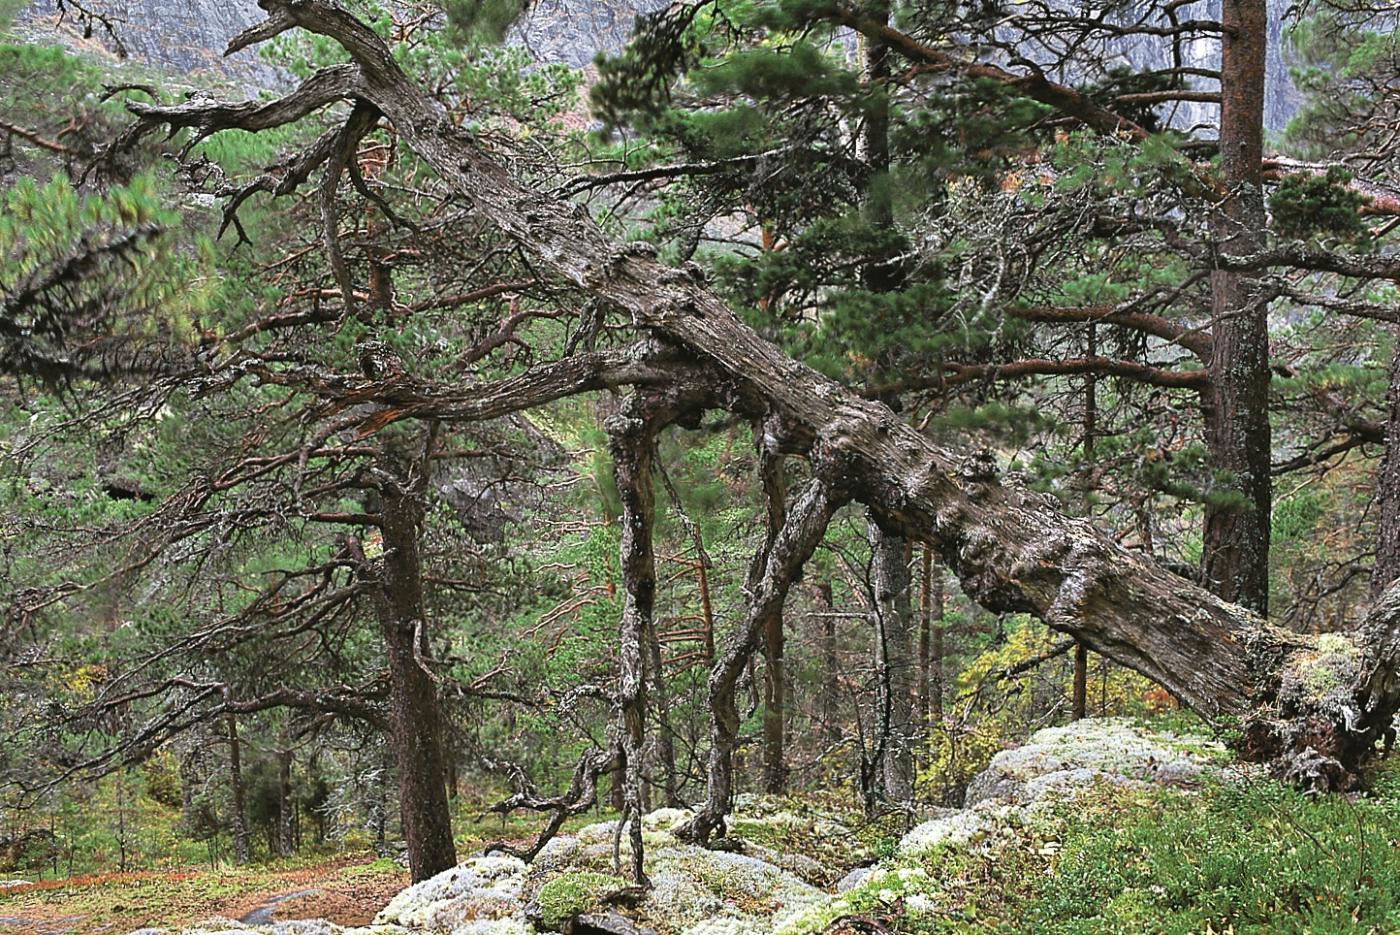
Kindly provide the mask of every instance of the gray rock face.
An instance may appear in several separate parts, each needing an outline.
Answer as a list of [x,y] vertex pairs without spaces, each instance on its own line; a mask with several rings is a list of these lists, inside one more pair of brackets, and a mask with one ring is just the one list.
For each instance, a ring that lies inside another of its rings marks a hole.
[[[256,50],[245,50],[227,59],[222,55],[229,39],[249,26],[266,18],[255,0],[106,0],[86,5],[110,18],[131,60],[180,74],[215,74],[245,85],[269,87],[284,83],[278,71],[259,58]],[[19,16],[20,25],[33,37],[55,38],[68,45],[115,53],[115,47],[100,27],[94,27],[89,35],[71,15],[60,15],[55,0],[33,0]]]
[[[1292,0],[1268,0],[1268,42],[1264,120],[1267,130],[1280,131],[1300,108],[1303,98],[1290,77],[1284,41],[1284,24]],[[1091,40],[1075,49],[1078,62],[1089,56],[1106,62],[1109,67],[1121,66],[1136,74],[1174,67],[1172,45],[1161,36],[1127,36]],[[1065,39],[1053,34],[1042,43],[1021,41],[1017,51],[1022,58],[1040,63],[1052,79],[1074,85],[1083,74],[1075,74],[1075,55],[1062,66],[1056,65],[1064,54]],[[1182,102],[1158,109],[1164,123],[1184,131],[1217,126],[1218,105],[1199,102]],[[1217,70],[1221,62],[1220,43],[1215,35],[1202,34],[1180,43],[1180,65],[1189,68]],[[1175,9],[1179,20],[1217,21],[1221,14],[1221,0],[1195,0]],[[1128,7],[1112,20],[1126,27],[1137,22],[1141,10],[1160,9],[1165,4],[1157,3],[1150,7],[1146,4]],[[1066,14],[1094,15],[1089,5],[1070,0],[1051,0],[1051,6]],[[1191,77],[1191,86],[1204,90],[1215,90],[1214,82]],[[1159,15],[1146,21],[1148,26],[1167,26],[1166,18]],[[1001,35],[1007,41],[1021,36],[1009,25]]]
[[[270,87],[285,83],[283,75],[248,49],[226,60],[221,53],[230,37],[264,17],[255,0],[96,0],[93,5],[112,17],[133,59],[181,74],[214,73],[251,85]],[[618,51],[630,35],[636,15],[663,7],[668,0],[536,0],[512,32],[510,41],[525,47],[537,62],[586,66],[601,52]],[[1280,130],[1300,107],[1301,97],[1289,76],[1283,33],[1284,18],[1291,0],[1268,0],[1270,48],[1267,75],[1265,122],[1270,130]],[[1136,71],[1170,66],[1170,47],[1159,37],[1137,37],[1109,42],[1102,54]],[[1182,65],[1200,68],[1219,67],[1219,42],[1213,37],[1200,37],[1182,44]],[[1164,115],[1172,125],[1182,128],[1215,124],[1215,105],[1183,102]],[[58,20],[56,0],[32,0],[20,17],[32,32],[52,29]],[[1220,0],[1200,0],[1179,12],[1182,18],[1215,19],[1220,14]],[[71,20],[64,31],[69,44],[102,45],[100,29],[86,40]],[[1022,50],[1027,59],[1049,62],[1056,57],[1049,48],[1040,51],[1029,47]],[[1073,82],[1073,75],[1061,72],[1054,77]],[[1070,0],[1061,0],[1060,6],[1069,11]]]
[[512,40],[524,46],[535,61],[566,64],[578,67],[589,65],[598,52],[614,52],[622,48],[631,34],[636,15],[666,6],[665,0],[541,0],[532,5],[512,34]]
[[[178,75],[215,74],[249,86],[274,87],[288,83],[285,75],[260,58],[256,49],[245,50],[227,59],[222,54],[230,37],[266,17],[255,0],[93,0],[88,6],[110,17],[131,59]],[[666,0],[541,0],[533,5],[512,31],[509,42],[524,46],[536,62],[588,65],[599,51],[617,52],[630,36],[636,14],[661,7]],[[114,53],[115,47],[99,26],[90,35],[70,16],[60,18],[55,0],[31,0],[19,17],[23,30],[32,37],[57,37],[66,45]]]

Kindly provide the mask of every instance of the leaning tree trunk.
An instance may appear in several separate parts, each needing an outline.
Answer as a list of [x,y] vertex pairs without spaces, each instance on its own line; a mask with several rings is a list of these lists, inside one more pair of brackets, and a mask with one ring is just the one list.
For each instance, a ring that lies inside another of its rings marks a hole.
[[[1207,438],[1212,467],[1231,476],[1233,490],[1206,503],[1203,542],[1203,576],[1206,586],[1221,597],[1267,614],[1271,501],[1271,436],[1268,409],[1270,380],[1267,306],[1253,274],[1232,270],[1216,270],[1211,274],[1213,335],[1212,377],[1206,400]],[[1266,0],[1223,0],[1220,140],[1221,166],[1230,192],[1212,226],[1216,249],[1227,256],[1250,255],[1264,249],[1266,221],[1263,192],[1262,158],[1267,26]]]
[[[419,508],[414,493],[393,479],[380,485],[380,518],[384,547],[384,557],[365,564],[375,579],[371,590],[386,654],[390,681],[389,709],[390,739],[396,761],[403,832],[407,843],[410,873],[416,883],[457,865],[444,777],[441,718],[435,681],[427,668],[427,643],[418,538]],[[385,473],[400,474],[396,469],[387,467]]]
[[[1389,602],[1382,600],[1359,638],[1364,640],[1362,669],[1341,706],[1289,695],[1292,673],[1316,660],[1316,640],[1280,630],[1247,608],[1221,599],[1118,545],[1087,522],[1067,517],[1049,498],[1000,479],[989,457],[956,452],[933,442],[890,411],[794,360],[741,322],[722,299],[705,287],[697,267],[672,268],[603,234],[586,211],[524,186],[485,152],[474,135],[444,119],[440,106],[405,75],[381,38],[351,15],[321,0],[258,0],[270,18],[231,40],[231,52],[297,27],[331,38],[347,51],[350,62],[322,69],[281,101],[229,104],[198,98],[176,105],[127,104],[142,120],[118,142],[128,146],[158,126],[193,127],[202,137],[229,127],[255,131],[294,122],[335,102],[353,101],[374,107],[447,187],[555,275],[592,296],[650,337],[626,351],[583,354],[463,393],[406,379],[389,386],[354,384],[366,399],[402,404],[398,418],[428,415],[464,422],[492,418],[563,396],[625,383],[709,385],[719,406],[764,421],[776,447],[790,454],[838,459],[841,484],[889,525],[933,546],[970,597],[993,612],[1030,612],[1089,648],[1154,680],[1214,725],[1243,725],[1249,753],[1285,757],[1317,742],[1348,770],[1369,750],[1400,702],[1390,687],[1399,654]],[[325,381],[326,392],[344,396],[345,382]]]

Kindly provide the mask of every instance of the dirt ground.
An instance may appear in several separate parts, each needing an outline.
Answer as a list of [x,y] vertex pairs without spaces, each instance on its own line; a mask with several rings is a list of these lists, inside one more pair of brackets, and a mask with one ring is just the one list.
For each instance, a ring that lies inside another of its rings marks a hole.
[[[261,917],[253,921],[282,921],[307,918],[327,918],[342,925],[365,924],[409,882],[407,871],[363,855],[285,869],[273,868],[166,873],[101,874],[0,889],[0,935],[113,935],[146,926],[175,927],[214,916],[240,920],[257,911]],[[278,900],[285,895],[302,893],[294,899]]]

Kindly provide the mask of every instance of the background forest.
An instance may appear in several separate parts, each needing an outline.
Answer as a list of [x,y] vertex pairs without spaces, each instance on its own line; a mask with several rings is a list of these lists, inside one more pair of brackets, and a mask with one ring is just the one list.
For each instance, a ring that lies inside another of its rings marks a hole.
[[[611,860],[536,899],[528,927],[441,931],[712,932],[1399,930],[1400,788],[1377,751],[1395,705],[1393,618],[1400,567],[1400,178],[1400,48],[1394,4],[1116,1],[1104,4],[721,0],[656,5],[280,0],[209,10],[61,0],[0,5],[0,607],[0,867],[22,885],[0,890],[0,915],[41,932],[120,930],[256,909],[266,897],[318,890],[303,914],[363,924],[396,893],[486,849],[530,860],[585,823],[616,818]],[[678,809],[677,839],[726,853],[804,852],[815,860],[804,883],[829,889],[853,867],[910,858],[908,833],[974,800],[997,753],[1084,717],[1102,720],[1110,753],[1168,731],[1227,778],[1089,791],[993,858],[945,851],[879,884],[772,929],[744,902],[723,928],[683,927],[658,906],[665,873],[643,863],[657,809]],[[937,446],[928,481],[893,453],[903,432]],[[1087,554],[1101,570],[1074,602],[1045,569],[1073,578]],[[735,319],[707,332],[711,297]],[[579,922],[602,899],[613,921]],[[937,500],[941,476],[966,500]]]

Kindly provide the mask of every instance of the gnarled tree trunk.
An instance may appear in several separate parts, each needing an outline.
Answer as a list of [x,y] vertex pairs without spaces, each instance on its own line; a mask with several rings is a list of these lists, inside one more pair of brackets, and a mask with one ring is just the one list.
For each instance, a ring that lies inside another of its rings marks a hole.
[[[320,0],[259,0],[271,18],[232,41],[235,50],[296,27],[329,37],[344,47],[351,62],[323,69],[281,101],[224,104],[199,98],[173,106],[130,103],[142,120],[122,141],[127,144],[157,126],[190,127],[205,135],[227,127],[254,130],[290,123],[335,101],[353,101],[375,108],[448,187],[549,270],[623,316],[652,339],[626,352],[582,354],[518,377],[472,387],[470,396],[412,381],[381,389],[361,387],[367,399],[411,401],[399,417],[482,419],[604,385],[638,381],[708,382],[725,408],[764,422],[764,431],[779,451],[838,466],[839,475],[803,490],[808,523],[795,528],[796,505],[773,547],[761,592],[752,597],[740,644],[752,648],[758,615],[787,588],[778,565],[814,546],[812,530],[824,526],[834,486],[870,507],[882,525],[932,545],[971,598],[993,611],[1031,613],[1109,658],[1158,682],[1213,724],[1246,725],[1247,749],[1262,756],[1286,756],[1318,741],[1345,770],[1368,752],[1400,702],[1390,687],[1397,659],[1396,620],[1383,599],[1365,632],[1365,663],[1343,705],[1288,698],[1289,672],[1316,656],[1313,640],[1277,629],[1250,609],[1225,601],[1118,545],[1086,522],[1067,517],[1047,498],[1001,479],[986,458],[945,449],[902,421],[886,406],[867,400],[791,358],[741,322],[690,268],[673,269],[607,238],[583,210],[523,186],[489,156],[469,132],[444,119],[438,105],[404,74],[381,39],[349,14]],[[710,679],[712,696],[739,678],[727,655]],[[720,745],[732,736],[732,722],[714,729]],[[714,786],[704,814],[714,815]]]
[[632,876],[637,885],[649,885],[644,869],[642,774],[646,744],[646,657],[643,644],[652,622],[656,583],[653,547],[654,493],[651,472],[656,430],[635,395],[621,413],[608,420],[614,475],[622,504],[620,553],[624,596],[619,632],[619,665],[618,718],[623,756],[623,809],[621,819],[629,830]]
[[[769,507],[769,517],[782,516],[781,526],[768,529],[765,541],[751,565],[746,588],[747,598],[744,619],[719,657],[709,677],[708,689],[711,718],[711,746],[705,803],[684,833],[704,843],[716,832],[723,836],[733,787],[733,758],[741,721],[736,700],[738,683],[762,636],[767,620],[781,616],[787,593],[822,539],[833,514],[845,502],[840,473],[834,462],[820,463],[814,454],[815,473],[785,511]],[[771,484],[766,492],[771,496],[775,492]]]

